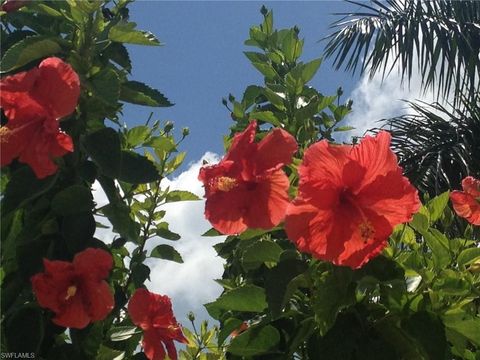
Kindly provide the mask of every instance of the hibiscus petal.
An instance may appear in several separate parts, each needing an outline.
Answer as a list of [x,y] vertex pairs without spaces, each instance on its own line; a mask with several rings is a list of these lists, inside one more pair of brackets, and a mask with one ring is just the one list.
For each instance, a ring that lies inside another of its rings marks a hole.
[[327,234],[331,228],[332,220],[332,212],[320,210],[309,202],[302,199],[296,199],[293,203],[288,206],[286,213],[285,228],[288,238],[295,243],[296,247],[301,251],[307,252],[312,254],[318,258],[323,258],[327,247]]
[[245,191],[245,197],[246,206],[243,215],[246,225],[250,228],[256,228],[269,229],[279,224],[284,219],[286,210],[290,201],[288,194],[289,182],[288,178],[282,170],[277,170],[269,175],[265,178],[254,185],[254,189],[250,191]]
[[148,330],[144,331],[142,343],[143,349],[144,349],[144,353],[149,360],[164,360],[166,355],[165,349],[162,343],[162,339],[158,336],[155,330]]
[[0,128],[0,159],[1,167],[10,164],[13,160],[13,159],[17,158],[27,145],[26,139],[24,135],[25,130],[29,130],[22,128],[16,128],[10,129],[7,125]]
[[363,208],[367,208],[384,217],[388,220],[392,228],[398,224],[407,222],[412,219],[413,214],[417,212],[421,205],[417,191],[402,174],[399,168],[394,171],[392,171],[384,176],[379,176],[372,182],[360,191],[357,196],[358,205]]
[[81,252],[76,254],[73,260],[73,263],[76,273],[82,276],[98,280],[102,280],[108,277],[109,273],[112,268],[113,264],[113,260],[111,255],[107,251],[100,249],[88,248]]
[[342,186],[343,168],[344,164],[348,161],[348,155],[353,147],[340,145],[331,145],[325,139],[309,147],[305,152],[301,166],[299,167],[300,183],[300,191],[309,189],[322,188],[327,184],[335,184],[335,186]]
[[136,290],[134,294],[131,298],[128,305],[128,312],[131,319],[134,324],[140,327],[145,330],[151,327],[151,319],[150,309],[154,301],[154,298],[152,298],[151,293],[145,289],[141,288]]
[[359,187],[363,187],[366,186],[372,182],[379,176],[385,175],[392,171],[397,171],[398,167],[397,157],[390,148],[391,138],[391,134],[385,131],[381,131],[374,137],[366,136],[357,147],[356,145],[350,155],[350,158],[358,162],[360,166],[364,167],[366,170],[362,183]]
[[229,160],[240,165],[243,162],[251,156],[252,152],[255,152],[256,146],[254,143],[257,125],[256,121],[251,121],[247,128],[242,132],[235,135],[232,142],[227,154],[224,158],[224,160]]
[[[386,247],[388,236],[392,233],[393,229],[387,220],[383,217],[369,210],[362,210],[364,218],[358,213],[350,219],[350,224],[349,231],[344,239],[343,247],[343,251],[335,258],[333,262],[338,265],[348,266],[354,269],[359,268],[376,256]],[[336,235],[332,232],[331,237]]]
[[86,310],[82,301],[81,295],[77,293],[75,296],[73,296],[67,304],[65,304],[61,312],[57,313],[57,316],[51,320],[56,324],[65,327],[81,329],[86,327],[90,322],[90,318]]
[[465,192],[471,195],[471,196],[475,198],[479,198],[480,196],[480,180],[478,180],[472,177],[473,176],[468,176],[462,180],[462,187],[464,191]]
[[66,290],[71,283],[74,276],[74,272],[71,263],[60,261],[50,261],[44,258],[44,264],[45,272],[36,274],[31,279],[32,289],[40,306],[44,308],[47,308],[55,312],[59,312],[63,304],[61,296]]
[[291,163],[293,154],[297,151],[298,147],[294,137],[284,130],[276,128],[272,131],[261,140],[258,144],[256,155],[252,162],[254,163],[256,175],[271,169],[278,169],[287,164]]
[[114,298],[111,289],[105,281],[87,281],[82,282],[82,287],[81,289],[83,302],[87,312],[92,321],[97,321],[102,320],[110,313],[114,306]]
[[29,122],[38,118],[39,113],[43,114],[44,110],[37,100],[32,97],[30,93],[39,75],[39,71],[37,67],[29,70],[5,77],[0,80],[0,105],[9,120],[9,124]]
[[238,188],[225,192],[220,191],[213,194],[207,198],[205,208],[205,216],[215,229],[222,233],[231,235],[240,233],[247,229],[244,217],[244,214],[247,213],[250,206],[255,206],[254,204],[248,203],[248,194],[246,190],[242,188]]
[[453,191],[450,196],[454,209],[458,216],[465,218],[469,222],[474,225],[480,226],[480,202],[475,198],[469,194],[459,191]]
[[55,57],[51,57],[42,61],[39,66],[40,75],[33,89],[33,95],[37,98],[46,106],[51,110],[56,118],[61,118],[71,114],[74,110],[77,104],[80,92],[80,81],[78,76],[71,66],[60,59]]
[[169,358],[172,360],[177,360],[177,352],[173,341],[169,340],[171,341],[166,340],[168,341],[165,341],[165,344]]

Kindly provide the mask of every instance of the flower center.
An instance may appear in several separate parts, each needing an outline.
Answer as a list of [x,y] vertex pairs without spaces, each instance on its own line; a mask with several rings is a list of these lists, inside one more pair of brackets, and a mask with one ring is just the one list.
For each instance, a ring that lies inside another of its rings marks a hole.
[[221,176],[223,177],[220,177],[216,178],[215,184],[215,188],[219,190],[219,191],[226,192],[230,191],[235,188],[238,184],[237,180],[233,178]]
[[348,188],[344,188],[339,197],[339,201],[342,205],[346,205],[351,206],[357,210],[361,218],[361,222],[358,227],[361,237],[365,244],[371,238],[375,235],[375,229],[372,224],[368,219],[361,207],[356,204],[355,198]]
[[[362,223],[359,226],[360,234],[365,243],[369,240],[368,239],[372,238],[375,233],[375,230],[373,226],[370,221],[369,221],[365,218],[364,218]],[[363,214],[362,212],[362,216],[363,218]]]
[[65,300],[67,300],[74,296],[75,296],[75,295],[77,291],[77,287],[73,285],[71,286],[69,286],[67,290],[67,294],[65,298]]

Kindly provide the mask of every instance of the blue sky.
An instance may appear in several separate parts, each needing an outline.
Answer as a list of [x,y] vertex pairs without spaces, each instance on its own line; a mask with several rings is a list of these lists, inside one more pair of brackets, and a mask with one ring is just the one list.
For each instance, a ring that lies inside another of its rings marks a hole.
[[[139,1],[132,4],[130,12],[131,20],[138,24],[138,28],[150,31],[155,34],[164,45],[160,47],[129,46],[133,67],[132,79],[144,82],[158,89],[176,104],[170,108],[153,108],[134,106],[126,106],[124,120],[130,126],[144,122],[153,109],[155,119],[174,121],[177,131],[185,126],[190,128],[190,135],[182,145],[180,150],[188,152],[185,164],[198,159],[207,151],[223,154],[223,137],[232,123],[228,111],[221,103],[221,99],[231,93],[239,99],[248,85],[263,83],[262,77],[242,53],[247,50],[253,50],[243,44],[248,37],[249,27],[262,23],[262,16],[259,11],[263,3],[273,11],[276,28],[284,28],[296,25],[301,29],[300,36],[306,40],[302,60],[309,61],[322,56],[324,42],[319,42],[328,32],[328,25],[340,17],[331,13],[353,10],[356,6],[341,1],[289,2],[225,1]],[[334,94],[338,86],[343,86],[347,98],[354,84],[352,76],[342,71],[334,71],[330,62],[324,62],[319,72],[313,80],[312,85],[326,95]]]

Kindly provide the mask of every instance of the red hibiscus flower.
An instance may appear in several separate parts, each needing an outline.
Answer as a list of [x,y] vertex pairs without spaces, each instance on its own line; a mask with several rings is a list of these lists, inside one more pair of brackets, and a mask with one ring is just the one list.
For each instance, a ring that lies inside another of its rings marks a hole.
[[58,120],[72,113],[76,106],[80,92],[80,84],[78,76],[71,67],[60,59],[52,57],[43,60],[37,68],[0,79],[0,98],[1,106],[8,119],[7,124],[0,128],[1,162],[2,166],[10,164],[12,160],[18,157],[21,162],[30,165],[38,178],[43,178],[56,172],[58,166],[51,160],[74,150],[71,138],[60,130]]
[[113,264],[112,256],[105,250],[89,248],[75,255],[72,263],[63,261],[52,261],[44,259],[45,272],[34,275],[31,279],[33,291],[40,306],[52,310],[56,315],[52,321],[56,324],[61,326],[80,329],[86,327],[90,322],[102,320],[110,313],[114,305],[113,295],[106,281]]
[[463,191],[454,191],[450,194],[450,198],[452,202],[455,212],[461,217],[465,218],[471,224],[480,226],[480,180],[474,178],[470,176],[462,179],[462,185]]
[[387,132],[381,132],[375,137],[366,136],[358,146],[334,145],[324,140],[313,145],[306,150],[303,162],[299,168],[300,182],[298,196],[288,208],[285,222],[287,235],[295,243],[299,250],[310,253],[317,258],[353,268],[358,268],[380,253],[387,243],[387,239],[396,225],[410,220],[421,204],[416,190],[402,174],[402,170],[398,165],[396,157],[390,149],[391,135]]
[[136,290],[129,302],[128,307],[128,312],[133,323],[138,326],[143,330],[143,339],[142,344],[146,357],[150,360],[164,360],[167,353],[169,358],[173,360],[177,360],[177,355],[174,340],[183,343],[188,342],[183,333],[173,314],[171,301],[169,297],[149,292],[148,290],[142,288]]
[[256,228],[269,229],[279,224],[284,218],[286,209],[289,203],[288,189],[289,185],[289,180],[281,168],[292,161],[292,155],[297,151],[297,145],[295,139],[283,129],[274,129],[258,143],[254,142],[256,130],[256,121],[252,121],[244,132],[235,135],[233,142],[226,156],[216,165],[204,167],[200,170],[199,179],[204,183],[206,202],[205,215],[215,229],[225,234],[235,234],[240,233],[248,228]]
[[1,5],[0,9],[3,11],[7,12],[7,13],[16,11],[17,10],[27,4],[30,0],[7,0]]

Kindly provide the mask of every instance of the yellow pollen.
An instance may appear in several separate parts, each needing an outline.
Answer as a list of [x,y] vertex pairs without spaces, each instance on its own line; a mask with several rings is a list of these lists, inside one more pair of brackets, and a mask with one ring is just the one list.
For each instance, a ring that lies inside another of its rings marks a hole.
[[11,130],[8,128],[4,126],[3,126],[1,127],[0,128],[0,142],[2,143],[6,143],[11,134]]
[[222,177],[224,176],[217,178],[216,184],[216,188],[221,191],[223,192],[227,192],[231,190],[237,186],[237,180],[229,177]]
[[72,297],[75,296],[77,289],[77,287],[73,285],[71,286],[69,286],[67,290],[67,297],[66,295],[65,300],[67,300]]
[[369,221],[366,220],[360,224],[359,227],[360,232],[362,239],[366,242],[371,238],[372,238],[375,232],[375,231],[372,225]]

